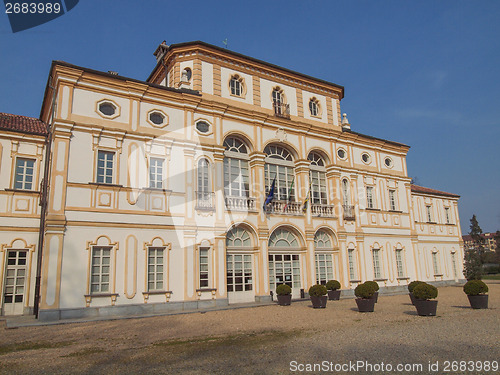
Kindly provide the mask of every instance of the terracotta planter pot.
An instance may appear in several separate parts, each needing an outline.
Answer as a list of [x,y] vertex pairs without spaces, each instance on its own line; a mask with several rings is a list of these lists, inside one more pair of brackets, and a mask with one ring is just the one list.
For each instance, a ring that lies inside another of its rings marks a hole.
[[374,298],[373,297],[371,298],[366,298],[368,299],[360,298],[356,298],[355,300],[358,307],[359,312],[373,312],[374,310],[375,303],[376,303]]
[[434,300],[422,300],[416,299],[415,304],[415,305],[418,315],[423,316],[435,316],[436,314],[438,301]]
[[473,296],[469,295],[466,297],[468,297],[471,308],[476,309],[487,309],[488,307],[488,295],[484,294],[485,295],[479,295]]
[[328,290],[328,299],[331,300],[338,300],[340,299],[341,291],[339,290]]
[[315,297],[317,296],[311,296],[310,298],[314,309],[315,308],[326,308],[327,300],[327,296]]
[[279,295],[277,296],[278,302],[278,304],[281,306],[287,306],[291,304],[291,295]]
[[409,293],[409,294],[411,301],[412,304],[415,305],[416,298],[414,297],[412,293]]
[[378,301],[378,296],[379,292],[377,291],[375,292],[374,293],[374,294],[371,299],[372,299],[376,302],[373,303],[377,303]]

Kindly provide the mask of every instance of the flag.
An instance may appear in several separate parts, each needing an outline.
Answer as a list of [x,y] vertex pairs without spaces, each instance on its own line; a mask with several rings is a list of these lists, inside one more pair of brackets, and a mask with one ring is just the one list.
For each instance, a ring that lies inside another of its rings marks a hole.
[[266,205],[271,202],[274,198],[274,194],[276,181],[276,175],[273,181],[270,189],[263,206],[264,210],[265,209]]
[[287,202],[284,207],[284,210],[283,211],[285,212],[287,207],[291,201],[291,196],[294,183],[294,180],[292,180],[292,182],[290,186],[287,198]]
[[306,198],[304,202],[302,207],[302,211],[305,213],[307,210],[307,206],[310,199],[311,189],[311,185],[310,183],[308,194],[307,193]]

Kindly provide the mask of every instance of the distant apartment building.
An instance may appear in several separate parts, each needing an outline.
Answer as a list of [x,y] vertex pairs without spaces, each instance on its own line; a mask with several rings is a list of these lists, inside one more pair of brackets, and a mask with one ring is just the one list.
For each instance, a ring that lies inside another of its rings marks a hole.
[[[497,232],[488,232],[490,233],[485,233],[481,234],[481,237],[483,241],[483,246],[486,252],[487,251],[496,251],[497,246],[496,233]],[[471,236],[469,235],[463,235],[462,238],[464,242],[464,249],[466,250],[471,248],[474,247],[474,243]]]

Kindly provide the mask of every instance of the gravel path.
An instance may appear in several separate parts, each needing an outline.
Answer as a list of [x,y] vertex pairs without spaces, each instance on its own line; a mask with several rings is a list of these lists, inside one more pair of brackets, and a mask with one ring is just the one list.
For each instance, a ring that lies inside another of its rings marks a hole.
[[[327,369],[334,373],[378,373],[439,374],[446,373],[445,361],[450,361],[449,373],[499,373],[490,371],[460,371],[460,362],[454,372],[453,361],[477,361],[464,364],[473,370],[486,365],[486,361],[500,361],[500,282],[489,281],[490,297],[489,310],[471,310],[461,287],[439,287],[438,317],[418,317],[407,295],[380,296],[374,313],[358,313],[353,299],[329,302],[326,309],[314,310],[307,301],[293,303],[288,307],[272,306],[171,316],[11,329],[0,329],[0,373],[31,373],[95,374],[152,373],[191,374],[212,373],[243,374],[265,374],[298,373],[314,369],[306,364],[324,367],[303,373],[316,373]],[[406,365],[407,371],[398,371],[397,364]],[[437,363],[438,371],[429,371],[429,364],[435,367]],[[366,371],[371,364],[373,371]]]

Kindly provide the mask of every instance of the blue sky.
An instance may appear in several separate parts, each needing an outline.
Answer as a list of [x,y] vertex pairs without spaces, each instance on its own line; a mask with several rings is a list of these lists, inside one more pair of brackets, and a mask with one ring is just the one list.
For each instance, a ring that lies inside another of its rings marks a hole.
[[228,49],[345,86],[345,97],[341,103],[341,112],[346,112],[354,131],[405,143],[411,146],[407,160],[410,177],[417,177],[421,185],[462,195],[459,206],[463,232],[469,232],[469,219],[475,213],[484,232],[500,229],[500,159],[498,155],[500,133],[500,1],[291,1],[236,1],[82,0],[72,11],[57,19],[32,29],[13,34],[3,9],[0,15],[0,111],[38,117],[51,60],[59,60],[103,71],[112,70],[136,79],[146,79],[156,63],[152,52],[164,39],[168,44],[199,40],[220,46],[227,37]]

